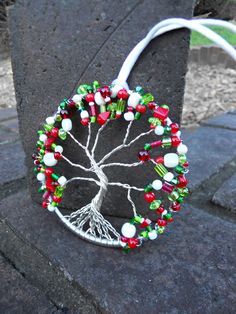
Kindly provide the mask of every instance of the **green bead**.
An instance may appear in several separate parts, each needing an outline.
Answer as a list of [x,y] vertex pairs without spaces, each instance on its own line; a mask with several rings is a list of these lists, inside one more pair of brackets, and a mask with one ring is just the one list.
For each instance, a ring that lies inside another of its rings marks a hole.
[[184,201],[184,199],[181,195],[176,201],[179,203],[183,203]]
[[98,81],[96,79],[92,84],[93,88],[93,92],[96,92],[99,87],[100,89],[100,85]]
[[173,191],[168,195],[168,199],[171,201],[175,201],[179,198],[179,194],[178,191],[175,190]]
[[157,172],[160,177],[164,177],[164,175],[168,173],[168,170],[161,164],[157,164],[154,168],[156,172]]
[[136,112],[134,118],[135,120],[139,120],[141,117],[141,113],[140,112]]
[[54,193],[57,197],[61,197],[63,194],[63,192],[65,188],[60,186],[57,186],[55,192]]
[[45,134],[45,131],[41,130],[38,130],[37,134],[38,133],[40,135]]
[[140,236],[144,238],[148,238],[148,231],[142,231],[140,234]]
[[161,107],[169,110],[169,106],[165,104],[164,104],[159,107]]
[[152,94],[148,93],[144,95],[143,95],[141,99],[141,104],[147,105],[149,103],[153,101],[154,101],[154,96]]
[[89,85],[85,84],[83,84],[79,86],[77,90],[77,93],[80,94],[84,95],[88,93],[88,89]]
[[42,157],[44,155],[45,151],[44,149],[40,149],[39,153]]
[[38,191],[40,193],[44,192],[45,190],[45,186],[44,188],[43,186],[39,188]]
[[172,217],[171,213],[168,213],[162,217],[164,217],[164,219],[168,220],[172,218]]
[[176,185],[180,182],[179,181],[175,176],[171,181],[172,184]]
[[44,143],[40,141],[37,141],[36,146],[36,147],[40,147],[40,148],[44,147]]
[[52,203],[51,201],[51,205],[54,207],[57,207],[58,205],[58,203],[53,201]]
[[133,217],[134,222],[137,223],[141,223],[142,219],[143,219],[142,216],[137,216]]
[[165,126],[164,129],[164,134],[169,134],[171,131],[171,127],[169,126]]
[[187,160],[187,159],[186,155],[182,154],[180,155],[179,156],[179,161],[180,165],[183,165]]
[[90,118],[90,122],[93,123],[97,122],[96,121],[96,116],[91,116]]
[[125,108],[125,102],[126,104],[125,100],[119,99],[117,102],[117,106],[116,110],[120,112],[124,112]]
[[159,208],[162,202],[160,201],[162,200],[153,200],[155,201],[151,202],[150,207],[149,206],[150,210],[155,210]]
[[49,132],[53,129],[53,125],[45,124],[43,126],[45,130]]
[[146,193],[154,190],[153,189],[153,188],[151,184],[149,184],[145,186],[144,189],[145,194]]
[[144,146],[144,150],[149,151],[147,150],[151,150],[151,148],[152,148],[150,143],[146,143]]
[[63,119],[62,118],[60,114],[56,114],[56,116],[55,120],[58,122],[59,122]]
[[180,194],[180,196],[183,196],[184,197],[189,195],[189,191],[188,188],[182,188],[178,189],[178,190]]
[[144,93],[144,89],[140,86],[137,86],[135,89],[135,91],[141,95],[145,94]]
[[165,227],[158,227],[157,231],[159,235],[160,234],[163,234],[165,230]]
[[152,230],[151,226],[147,226],[146,229],[146,231],[151,232],[149,231],[153,231]]
[[55,180],[58,180],[60,176],[56,175],[58,174],[52,173],[51,178]]
[[37,167],[35,167],[34,170],[34,171],[37,175],[38,172]]
[[66,102],[64,101],[62,101],[59,105],[62,110],[63,108],[63,111],[66,107]]
[[51,145],[51,147],[54,151],[57,145],[54,143]]
[[100,113],[106,112],[107,111],[106,106],[107,105],[101,105],[99,106],[100,108]]
[[67,136],[67,134],[62,128],[60,129],[59,130],[58,135],[60,139],[65,140]]
[[150,117],[148,120],[149,123],[155,126],[158,126],[162,124],[160,120],[159,119],[154,117]]
[[180,165],[179,165],[175,167],[175,172],[177,172],[179,174],[184,174],[186,170],[185,169],[185,168]]
[[171,138],[169,137],[165,137],[165,135],[162,139],[162,143],[161,147],[164,148],[170,148],[172,145]]

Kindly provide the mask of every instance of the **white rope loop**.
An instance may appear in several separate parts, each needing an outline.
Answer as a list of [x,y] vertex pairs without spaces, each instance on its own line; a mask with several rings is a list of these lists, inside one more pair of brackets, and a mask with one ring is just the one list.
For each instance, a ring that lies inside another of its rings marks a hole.
[[117,78],[114,82],[118,83],[121,85],[127,85],[127,80],[133,67],[143,51],[152,40],[157,37],[167,32],[178,29],[182,28],[186,28],[197,31],[212,41],[224,50],[236,61],[236,52],[233,46],[229,44],[226,40],[212,30],[203,25],[209,25],[220,26],[228,29],[236,34],[236,26],[233,24],[228,22],[215,19],[196,19],[190,20],[179,18],[171,18],[163,21],[155,25],[148,33],[145,38],[138,43],[129,54],[124,62]]

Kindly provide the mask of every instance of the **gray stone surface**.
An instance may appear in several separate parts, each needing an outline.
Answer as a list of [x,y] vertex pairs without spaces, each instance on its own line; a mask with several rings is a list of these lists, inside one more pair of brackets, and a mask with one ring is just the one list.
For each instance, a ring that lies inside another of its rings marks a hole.
[[192,189],[198,188],[197,187],[206,180],[210,178],[214,173],[219,172],[222,167],[228,162],[232,160],[236,155],[236,135],[235,131],[218,128],[208,127],[201,127],[193,131],[183,132],[183,138],[184,142],[188,145],[189,149],[188,154],[188,159],[190,163],[190,171],[188,175],[189,181],[189,187]]
[[1,122],[0,126],[1,125],[4,126],[11,131],[16,132],[14,133],[19,133],[19,129],[18,120],[16,117],[15,119],[11,119],[6,121]]
[[16,108],[1,108],[0,111],[0,122],[11,119],[16,118],[17,116]]
[[[3,223],[10,225],[11,230],[25,242],[20,246],[15,246],[16,241],[11,241],[8,232],[4,237],[3,227],[2,232],[1,250],[8,253],[18,268],[26,274],[33,268],[35,277],[39,276],[46,286],[47,279],[55,269],[60,269],[69,282],[73,282],[73,289],[82,291],[83,295],[87,295],[87,301],[92,300],[98,312],[111,313],[210,313],[234,313],[236,305],[236,287],[235,282],[236,260],[234,245],[236,238],[236,229],[235,224],[209,214],[198,208],[186,206],[173,223],[169,226],[169,230],[155,242],[145,244],[143,248],[126,255],[117,249],[108,249],[89,244],[81,240],[64,228],[57,220],[55,216],[31,203],[28,191],[11,196],[1,202],[0,211]],[[48,261],[44,265],[38,265],[34,257],[39,250]],[[51,290],[59,288],[56,274],[51,283]],[[63,294],[61,301],[66,297],[67,291],[61,284],[60,289]],[[44,270],[49,262],[52,266],[50,274]],[[116,222],[122,223],[121,219]]]
[[0,144],[2,145],[7,143],[16,141],[19,137],[19,135],[14,132],[9,132],[9,130],[4,127],[4,128],[1,127],[1,123],[0,125]]
[[[98,79],[104,84],[109,83],[115,78],[127,54],[155,23],[167,17],[176,16],[191,18],[194,1],[179,0],[174,2],[169,0],[142,2],[133,0],[128,2],[124,0],[120,1],[83,1],[77,2],[73,0],[65,1],[46,1],[21,0],[9,11],[9,21],[13,69],[20,122],[20,130],[26,155],[29,183],[33,197],[38,200],[38,196],[33,178],[31,154],[34,149],[37,137],[36,132],[44,119],[54,111],[60,100],[71,95],[78,83],[85,83]],[[140,85],[157,95],[160,103],[173,103],[172,116],[179,120],[181,111],[188,50],[188,31],[182,30],[164,36],[152,42],[141,57],[130,78],[130,86]],[[70,190],[71,198],[64,200],[67,206],[76,207],[81,205],[95,193],[93,188],[80,184],[80,189],[77,184]],[[125,122],[119,122],[103,140],[106,145],[99,151],[109,150],[109,144],[117,145],[120,141],[118,134],[120,129],[124,127]],[[68,143],[67,147],[68,155],[73,158],[79,154],[77,162],[85,159],[80,154]],[[114,211],[117,202],[121,199],[108,197],[108,204]],[[86,135],[83,127],[78,127],[78,133],[82,141]],[[69,178],[76,171],[70,167],[64,168]],[[133,147],[131,157],[136,156],[137,147]],[[136,182],[136,177],[133,173],[130,177],[131,182]],[[121,156],[123,160],[129,161],[126,153]],[[139,125],[141,129],[146,123],[144,119]],[[125,202],[124,208],[128,207]]]
[[[1,279],[0,292],[0,313],[5,314],[33,314],[31,313],[40,314],[51,314],[58,310],[46,297],[45,295],[36,288],[27,282],[27,280],[18,272],[13,267],[8,264],[7,260],[0,255],[0,275]],[[63,313],[59,309],[59,313]]]
[[217,190],[212,199],[213,202],[235,213],[236,213],[236,174],[235,172],[228,180],[223,183],[221,187]]
[[225,115],[221,115],[214,118],[212,118],[202,122],[202,124],[206,125],[219,127],[226,128],[234,130],[236,130],[236,118],[234,115],[230,114],[223,114]]
[[0,155],[0,167],[1,171],[0,180],[0,186],[7,184],[18,179],[20,179],[24,178],[26,173],[26,169],[24,163],[25,154],[24,154],[21,143],[17,142],[15,143],[11,143],[1,146]]

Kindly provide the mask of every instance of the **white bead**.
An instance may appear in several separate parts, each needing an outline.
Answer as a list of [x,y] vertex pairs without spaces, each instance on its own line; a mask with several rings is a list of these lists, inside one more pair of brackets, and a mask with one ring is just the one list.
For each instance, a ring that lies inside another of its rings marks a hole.
[[169,172],[165,174],[163,178],[164,180],[168,182],[172,181],[174,177],[173,173]]
[[120,241],[120,244],[122,247],[126,247],[127,243],[125,242]]
[[53,125],[55,121],[54,117],[47,117],[46,119],[46,123],[50,125]]
[[96,104],[100,106],[105,104],[106,103],[100,92],[96,92],[94,97]]
[[164,155],[164,165],[169,168],[175,168],[179,163],[179,156],[175,153],[168,153]]
[[55,165],[57,164],[57,160],[54,158],[54,154],[52,153],[46,153],[43,158],[43,160],[46,166],[50,166],[50,167]]
[[163,135],[164,134],[164,130],[163,126],[157,126],[154,131],[156,135]]
[[148,235],[149,239],[151,240],[155,240],[157,238],[157,234],[156,230],[153,230],[149,232]]
[[42,134],[39,136],[39,140],[44,143],[46,143],[44,142],[48,139],[47,138],[46,134]]
[[89,102],[89,106],[94,106],[96,104],[93,102]]
[[134,108],[136,108],[137,104],[138,105],[141,98],[140,94],[136,93],[133,93],[129,96],[128,101],[128,106],[130,106]]
[[111,97],[114,98],[116,97],[119,91],[119,90],[123,89],[123,87],[119,85],[116,85],[112,87],[111,90]]
[[63,186],[67,183],[67,179],[63,176],[61,176],[60,178],[59,176],[58,183],[62,186]]
[[166,215],[168,213],[167,210],[164,210],[162,213],[162,217]]
[[81,99],[82,101],[83,95],[77,94],[76,94],[72,97],[72,100],[76,103],[80,103]]
[[178,145],[177,150],[178,154],[186,154],[188,150],[187,146],[181,143],[181,144]]
[[160,180],[154,180],[152,183],[152,187],[156,190],[161,190],[162,186],[162,181]]
[[47,208],[50,212],[54,212],[56,208],[57,207],[55,207],[50,204],[48,204]]
[[127,111],[124,115],[124,119],[127,121],[131,121],[134,120],[134,113],[130,111],[128,113]]
[[81,118],[82,119],[90,117],[89,116],[89,114],[87,110],[83,110],[83,112],[82,110],[80,114]]
[[121,229],[121,232],[124,237],[130,238],[134,237],[134,236],[136,232],[136,228],[133,224],[127,223],[123,224],[123,225]]
[[71,119],[65,118],[67,119],[63,119],[61,123],[61,125],[64,131],[67,132],[71,130],[72,128],[72,123]]
[[177,137],[180,137],[181,135],[181,131],[178,131],[176,134]]
[[54,150],[56,152],[62,153],[63,151],[63,147],[59,145],[57,145]]
[[38,173],[37,176],[37,180],[43,182],[41,181],[45,181],[45,175],[42,173]]

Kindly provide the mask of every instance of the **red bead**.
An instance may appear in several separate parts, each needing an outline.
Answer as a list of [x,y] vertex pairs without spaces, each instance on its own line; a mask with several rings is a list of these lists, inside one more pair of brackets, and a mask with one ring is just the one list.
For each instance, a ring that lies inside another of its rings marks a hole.
[[170,125],[171,129],[171,133],[174,134],[178,132],[179,130],[179,125],[177,123],[173,123]]
[[189,162],[186,161],[183,165],[183,167],[189,167]]
[[51,177],[52,173],[54,172],[53,168],[46,168],[44,172],[45,176],[50,177]]
[[180,175],[178,177],[177,175],[177,180],[178,178],[179,182],[176,186],[179,188],[184,188],[188,183],[187,179],[184,177],[186,176]]
[[31,155],[33,160],[36,160],[37,158],[37,154],[34,153]]
[[155,194],[152,192],[148,192],[144,194],[144,198],[146,202],[150,203],[154,201],[156,198]]
[[41,166],[38,166],[37,169],[38,172],[42,171],[41,170]]
[[128,238],[123,236],[121,236],[120,239],[121,241],[127,243],[128,242]]
[[164,207],[160,206],[156,211],[157,214],[162,214],[164,211],[165,210]]
[[48,202],[44,201],[42,203],[42,207],[46,209],[47,209],[48,205]]
[[172,145],[173,147],[177,147],[181,142],[181,139],[180,138],[176,136],[172,136],[171,139]]
[[138,159],[143,162],[146,161],[148,161],[150,159],[150,155],[148,151],[144,150],[143,150],[139,152],[138,155]]
[[82,120],[80,121],[82,125],[87,126],[89,124],[90,120],[89,118],[82,118],[84,119],[80,119]]
[[61,202],[62,198],[63,197],[59,197],[55,195],[53,195],[52,198],[53,201],[58,203]]
[[147,109],[148,108],[144,105],[138,104],[136,107],[136,111],[140,113],[145,113]]
[[171,218],[168,218],[168,223],[169,223],[173,222],[174,218],[173,217],[169,217]]
[[67,110],[62,109],[60,112],[61,117],[64,119],[69,118],[69,114]]
[[86,95],[85,100],[89,103],[90,102],[94,102],[94,94],[92,93],[90,93]]
[[164,157],[162,156],[158,156],[155,160],[156,163],[164,164]]
[[124,89],[122,89],[118,91],[117,96],[119,99],[123,99],[124,100],[128,99],[129,95],[127,91]]
[[103,98],[110,97],[111,96],[111,92],[109,87],[107,86],[103,86],[105,87],[100,88],[100,90],[99,90]]
[[161,227],[165,227],[167,224],[166,220],[162,219],[158,219],[157,222],[157,224]]
[[61,153],[57,152],[54,153],[54,158],[57,160],[61,159],[62,157]]
[[151,110],[155,109],[156,105],[156,103],[155,102],[152,102],[148,103],[148,108]]
[[169,110],[166,108],[159,107],[155,109],[153,113],[153,116],[163,121],[168,117]]
[[128,246],[132,249],[137,247],[139,244],[139,240],[135,238],[129,238],[127,242],[128,242]]
[[181,205],[179,203],[175,202],[171,205],[171,209],[176,212],[180,211],[181,209]]
[[152,148],[158,147],[162,145],[162,141],[160,140],[154,142],[152,142],[151,145]]
[[72,109],[75,108],[76,103],[71,99],[69,99],[68,102],[68,107]]
[[98,124],[101,125],[105,124],[105,123],[108,119],[110,115],[110,111],[106,111],[108,112],[103,112],[98,115],[97,120]]
[[145,218],[143,222],[139,225],[141,229],[142,228],[145,228],[151,224],[151,220],[147,218]]
[[52,145],[55,141],[55,138],[53,137],[51,138],[47,138],[46,142],[45,143],[45,148],[49,150],[50,150]]
[[57,136],[58,138],[58,128],[55,127],[51,130],[50,135],[56,138]]
[[35,166],[36,165],[39,165],[40,163],[40,161],[38,159],[34,161]]
[[155,129],[157,127],[155,125],[151,124],[150,125],[150,129]]

